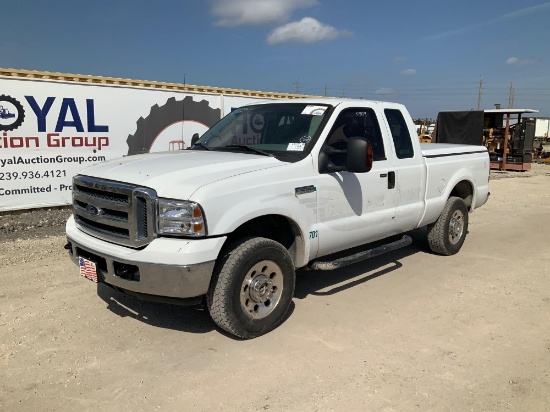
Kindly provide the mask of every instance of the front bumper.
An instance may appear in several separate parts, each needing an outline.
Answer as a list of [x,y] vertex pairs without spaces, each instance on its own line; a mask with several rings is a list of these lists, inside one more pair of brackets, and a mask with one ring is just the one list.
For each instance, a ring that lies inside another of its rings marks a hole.
[[208,290],[216,259],[227,237],[208,239],[182,239],[164,238],[154,239],[145,249],[137,250],[107,242],[88,235],[78,229],[72,216],[67,223],[66,229],[68,243],[67,247],[71,258],[78,266],[79,256],[94,261],[98,270],[98,280],[114,287],[138,294],[174,298],[192,298],[204,295]]

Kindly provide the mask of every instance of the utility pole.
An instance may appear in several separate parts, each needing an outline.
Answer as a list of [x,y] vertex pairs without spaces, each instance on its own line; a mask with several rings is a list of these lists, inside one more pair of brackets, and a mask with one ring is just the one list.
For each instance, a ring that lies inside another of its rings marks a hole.
[[326,98],[327,94],[327,84],[325,84],[324,89],[324,95]]
[[345,93],[345,89],[342,89],[342,96],[340,97],[345,98],[346,97]]
[[296,79],[295,86],[295,94],[299,94],[299,83],[298,79]]
[[482,81],[482,76],[480,76],[480,80],[478,96],[478,101],[477,110],[480,110],[481,103],[482,89],[483,79]]
[[510,82],[509,95],[509,102],[508,109],[511,109],[513,106],[512,99],[513,89],[512,82]]
[[512,88],[511,97],[511,107],[509,108],[513,109],[514,107],[515,90],[516,89]]

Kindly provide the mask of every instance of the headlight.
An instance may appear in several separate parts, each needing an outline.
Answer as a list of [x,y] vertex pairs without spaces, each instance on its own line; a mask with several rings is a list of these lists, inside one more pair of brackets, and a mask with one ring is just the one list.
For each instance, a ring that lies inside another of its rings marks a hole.
[[158,234],[171,235],[184,235],[197,237],[206,235],[206,231],[204,217],[200,206],[196,203],[192,202],[164,199],[158,199],[157,230]]

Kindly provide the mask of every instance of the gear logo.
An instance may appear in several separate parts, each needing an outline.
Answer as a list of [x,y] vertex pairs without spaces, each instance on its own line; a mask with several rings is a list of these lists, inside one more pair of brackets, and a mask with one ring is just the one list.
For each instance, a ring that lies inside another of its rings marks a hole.
[[[164,150],[175,150],[176,144],[179,150],[190,143],[192,135],[196,133],[202,134],[221,119],[221,110],[211,108],[207,100],[194,101],[192,96],[188,96],[178,101],[173,97],[169,98],[163,106],[155,105],[151,107],[150,113],[146,118],[141,117],[137,122],[136,133],[127,137],[128,155]],[[186,141],[180,140],[182,127],[186,123]],[[176,141],[170,136],[173,131],[175,136],[179,136]]]
[[25,117],[25,112],[23,107],[21,103],[16,99],[10,96],[4,95],[0,95],[0,131],[11,131],[16,129],[20,127]]

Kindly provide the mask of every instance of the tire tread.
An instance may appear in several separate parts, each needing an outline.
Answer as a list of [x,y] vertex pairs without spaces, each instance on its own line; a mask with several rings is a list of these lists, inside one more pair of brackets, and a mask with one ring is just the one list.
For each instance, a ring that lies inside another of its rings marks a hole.
[[[458,203],[464,203],[463,199],[458,197],[453,196],[448,199],[440,215],[435,223],[428,225],[427,230],[427,238],[430,249],[435,253],[448,256],[459,252],[449,248],[446,243],[447,218],[452,211],[456,208]],[[464,228],[464,239],[467,231],[467,224]],[[466,215],[464,219],[468,219]]]
[[[263,248],[275,245],[282,247],[279,243],[266,238],[252,237],[245,237],[233,243],[223,251],[221,256],[216,263],[209,290],[206,296],[207,305],[210,315],[216,324],[222,329],[240,338],[249,339],[260,335],[264,333],[253,333],[242,328],[238,323],[237,319],[231,314],[229,301],[230,297],[231,280],[234,275],[234,269],[243,256],[258,248]],[[294,285],[292,285],[292,296],[294,292]],[[276,323],[273,328],[279,325]]]

